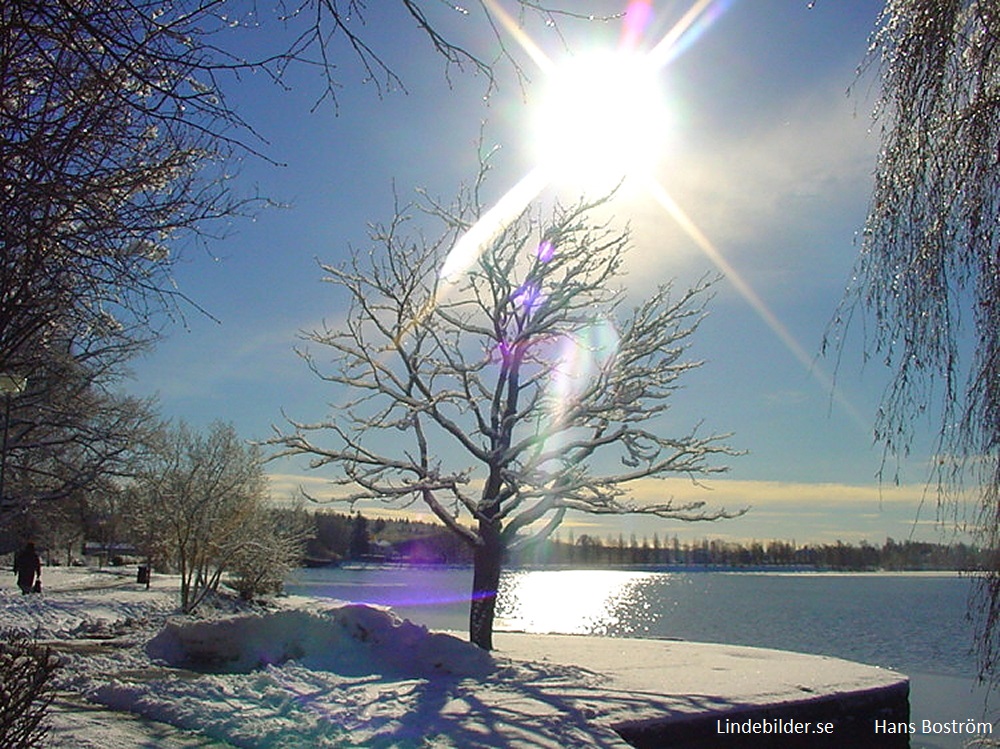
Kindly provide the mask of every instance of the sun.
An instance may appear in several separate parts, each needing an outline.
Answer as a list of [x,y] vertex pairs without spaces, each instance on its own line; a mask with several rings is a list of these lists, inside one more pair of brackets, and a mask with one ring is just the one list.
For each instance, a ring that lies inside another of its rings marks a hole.
[[534,167],[458,238],[438,273],[443,282],[433,304],[456,286],[484,249],[509,223],[549,186],[575,189],[590,197],[607,196],[624,181],[627,189],[615,192],[615,200],[643,192],[671,216],[709,260],[735,285],[736,289],[820,384],[855,415],[857,411],[837,393],[833,380],[822,372],[796,339],[688,215],[658,178],[673,127],[663,88],[665,72],[724,12],[734,0],[695,0],[675,24],[648,50],[643,50],[644,35],[656,10],[652,0],[628,0],[624,14],[621,44],[616,48],[581,54],[557,63],[537,45],[497,0],[479,0],[543,72],[543,92],[531,112],[530,125]]
[[574,56],[553,67],[546,77],[541,97],[531,114],[532,141],[535,160],[551,183],[573,185],[587,192],[608,190],[624,179],[652,174],[660,161],[670,132],[670,113],[663,93],[662,70],[652,63],[649,55],[612,50]]

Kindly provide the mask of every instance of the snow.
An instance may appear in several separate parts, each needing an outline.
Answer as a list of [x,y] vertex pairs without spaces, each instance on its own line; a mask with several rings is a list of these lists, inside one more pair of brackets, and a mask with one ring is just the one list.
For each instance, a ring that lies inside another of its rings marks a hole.
[[20,628],[53,645],[64,657],[47,746],[110,749],[139,746],[288,748],[295,747],[626,747],[609,725],[629,720],[645,720],[725,704],[788,703],[825,692],[861,691],[905,681],[900,675],[839,660],[747,648],[661,641],[497,633],[498,650],[489,655],[453,634],[433,631],[400,618],[388,608],[299,597],[280,598],[268,606],[222,604],[196,618],[176,615],[178,579],[154,574],[151,590],[135,582],[135,571],[46,568],[44,593],[24,597],[12,586],[0,590],[3,628]]
[[448,634],[428,632],[426,628],[398,618],[390,611],[366,605],[342,604],[315,611],[294,609],[238,615],[210,621],[171,621],[147,644],[146,651],[153,659],[172,666],[245,673],[293,661],[308,669],[353,676],[371,674],[432,677],[442,675],[485,676],[494,666],[488,654]]
[[224,606],[197,619],[176,615],[178,579],[154,574],[150,591],[135,582],[135,570],[45,569],[43,594],[23,596],[13,586],[0,590],[3,628],[22,628],[64,655],[48,746],[109,749],[139,746],[339,747],[370,746],[625,746],[610,728],[590,725],[583,711],[568,712],[535,694],[546,686],[599,681],[601,676],[569,666],[523,663],[489,655],[453,634],[429,631],[381,607],[289,597],[249,612],[245,607]]

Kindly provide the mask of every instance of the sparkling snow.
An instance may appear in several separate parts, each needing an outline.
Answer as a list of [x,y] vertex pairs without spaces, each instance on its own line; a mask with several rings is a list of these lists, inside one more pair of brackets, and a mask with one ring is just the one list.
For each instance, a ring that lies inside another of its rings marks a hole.
[[46,568],[43,594],[23,596],[12,585],[0,590],[3,628],[22,628],[54,646],[66,659],[58,677],[60,694],[52,714],[49,746],[109,749],[138,746],[341,747],[364,746],[624,746],[610,729],[589,724],[587,712],[546,698],[546,686],[600,682],[601,676],[570,666],[518,662],[491,656],[454,635],[429,631],[380,607],[290,597],[254,610],[233,606],[196,618],[176,616],[177,578],[154,575],[151,591],[136,583],[134,570],[97,570]]

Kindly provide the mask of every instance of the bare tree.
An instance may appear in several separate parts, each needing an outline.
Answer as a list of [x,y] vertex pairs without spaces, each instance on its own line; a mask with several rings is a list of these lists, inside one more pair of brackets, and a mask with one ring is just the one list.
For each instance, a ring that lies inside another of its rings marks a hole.
[[[232,177],[238,156],[261,153],[265,140],[228,104],[226,79],[254,71],[281,83],[289,65],[316,66],[326,86],[317,99],[334,98],[341,84],[339,62],[352,58],[380,91],[402,85],[402,80],[365,37],[366,11],[363,3],[310,0],[290,9],[281,3],[260,9],[217,0],[195,0],[166,4],[144,0],[50,2],[11,0],[0,11],[0,244],[0,372],[31,368],[21,357],[52,328],[95,339],[133,342],[147,339],[158,327],[162,313],[179,313],[181,296],[170,275],[182,237],[224,231],[225,222],[260,201],[234,196]],[[470,66],[493,79],[493,65],[480,55],[448,40],[420,1],[401,0],[400,6],[449,65]],[[283,26],[282,43],[252,59],[236,52],[238,33]],[[501,56],[517,66],[484,4],[482,23],[492,31]],[[546,18],[554,14],[538,3],[523,5]]]
[[287,575],[295,568],[301,565],[307,541],[314,532],[315,524],[310,516],[299,507],[293,510],[261,506],[257,516],[247,522],[255,530],[236,546],[230,565],[230,584],[243,599],[251,600],[263,595],[281,592]]
[[164,554],[181,576],[181,605],[185,612],[193,611],[208,595],[218,590],[223,575],[238,558],[245,557],[247,547],[276,539],[280,535],[261,525],[266,522],[267,483],[257,451],[240,439],[231,425],[216,422],[205,434],[196,433],[183,424],[175,428],[165,428],[154,458],[143,467],[131,488],[130,497],[132,521],[137,539],[150,555]]
[[113,388],[118,378],[111,375],[120,362],[114,358],[104,358],[99,364],[87,358],[87,353],[60,338],[34,348],[39,356],[25,390],[11,398],[9,417],[4,493],[0,506],[0,527],[29,526],[39,520],[45,504],[75,498],[78,502],[106,490],[114,480],[131,474],[156,423],[151,401],[122,395]]
[[470,616],[470,639],[490,650],[499,577],[507,550],[548,537],[570,511],[612,515],[638,513],[683,520],[711,520],[731,515],[724,510],[706,510],[703,502],[677,503],[669,499],[647,504],[630,499],[630,488],[644,480],[672,474],[699,475],[726,470],[711,464],[712,457],[733,454],[720,435],[701,435],[697,426],[680,435],[662,419],[682,375],[700,365],[684,358],[687,346],[703,317],[710,281],[675,294],[670,285],[661,286],[630,314],[622,313],[624,294],[619,287],[629,234],[590,219],[591,203],[556,209],[552,218],[544,221],[528,212],[501,230],[459,281],[444,280],[439,271],[456,237],[482,214],[473,189],[452,208],[432,207],[450,230],[434,243],[402,233],[411,217],[399,210],[389,225],[375,227],[373,238],[382,250],[355,254],[344,267],[324,265],[325,279],[346,294],[351,308],[341,327],[315,330],[305,338],[333,357],[332,369],[323,365],[326,356],[306,349],[300,352],[318,376],[353,395],[330,419],[313,424],[294,423],[294,432],[273,438],[282,455],[311,455],[313,468],[335,467],[347,500],[422,501],[443,524],[474,548],[474,570]]
[[882,94],[874,115],[882,124],[882,141],[873,194],[853,281],[826,342],[834,344],[858,308],[874,323],[866,328],[869,355],[880,357],[895,374],[878,413],[876,436],[891,457],[909,453],[917,418],[928,412],[939,414],[938,456],[932,469],[939,491],[940,520],[964,525],[963,489],[977,494],[979,510],[967,518],[993,556],[988,573],[977,581],[977,598],[972,607],[977,626],[980,676],[996,681],[1000,641],[1000,314],[1000,56],[1000,8],[991,0],[888,0],[873,37],[868,63],[882,71]]
[[128,360],[156,336],[166,316],[178,312],[180,295],[170,279],[178,241],[186,234],[206,233],[212,223],[238,212],[243,202],[231,196],[224,169],[233,151],[228,133],[241,122],[206,85],[206,41],[200,33],[211,4],[190,15],[175,6],[166,14],[154,4],[123,1],[44,2],[13,0],[0,6],[0,372],[27,376],[28,390],[13,400],[9,428],[10,466],[8,488],[22,511],[35,502],[93,489],[119,472],[149,414],[145,404],[116,396],[113,392]]
[[217,93],[199,79],[208,73],[198,19],[177,10],[173,18],[158,17],[154,5],[113,2],[49,3],[15,0],[0,10],[0,79],[3,89],[0,129],[0,203],[2,207],[0,273],[0,370],[29,374],[37,362],[36,349],[54,333],[92,352],[98,340],[111,352],[149,338],[158,325],[157,314],[174,309],[178,293],[169,280],[175,256],[170,245],[184,232],[206,231],[211,220],[233,215],[240,203],[230,197],[223,162],[232,155],[224,129],[241,124]]

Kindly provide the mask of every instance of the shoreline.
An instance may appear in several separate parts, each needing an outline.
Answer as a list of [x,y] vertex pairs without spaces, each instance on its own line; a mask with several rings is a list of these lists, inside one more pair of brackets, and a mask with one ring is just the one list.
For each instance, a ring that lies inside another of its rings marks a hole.
[[[838,704],[842,706],[838,724],[876,719],[872,710],[888,710],[893,724],[926,717],[942,721],[973,716],[943,713],[941,695],[929,695],[922,701],[938,711],[936,715],[900,714],[900,684],[934,684],[965,689],[966,679],[916,674],[912,683],[902,674],[839,659],[780,650],[667,640],[573,635],[540,635],[498,631],[496,635],[502,675],[444,684],[424,683],[420,690],[444,689],[446,695],[417,711],[429,730],[447,736],[452,727],[470,731],[472,726],[493,721],[507,737],[529,731],[538,741],[500,744],[508,746],[576,746],[626,746],[611,736],[615,727],[624,731],[638,747],[651,730],[657,736],[700,705],[701,729],[715,730],[710,746],[726,746],[730,739],[720,742],[717,720],[788,720],[817,723],[828,719]],[[151,592],[135,582],[134,569],[95,570],[50,568],[45,593],[37,598],[10,596],[8,601],[41,612],[48,599],[65,617],[68,599],[87,617],[121,618],[112,605],[117,600],[133,606],[139,601],[164,615],[176,593],[176,578],[154,575]],[[219,738],[207,739],[197,730],[165,726],[153,713],[138,717],[142,709],[119,713],[109,707],[88,707],[88,721],[121,723],[122,731],[148,731],[162,737],[174,732],[188,743],[176,746],[226,746]],[[89,642],[113,667],[102,679],[126,668],[127,652],[118,657],[121,639],[91,640],[75,624],[54,637],[71,642]],[[379,679],[379,695],[354,697],[361,712],[385,710],[382,694],[408,694],[415,688],[412,680]],[[108,748],[116,745],[80,742],[71,710],[62,709],[64,743],[51,746]],[[330,601],[305,594],[284,600],[284,605],[313,610]],[[150,686],[152,695],[184,679],[161,675],[159,685]],[[349,682],[325,688],[340,697],[339,689],[352,689]],[[881,737],[878,746],[893,746],[898,737]],[[190,687],[196,695],[203,690],[204,676]],[[860,695],[869,702],[849,704],[848,695]],[[861,674],[860,681],[840,678],[845,672]],[[771,685],[759,678],[762,670],[773,674]],[[947,744],[913,742],[911,747],[935,747]],[[890,690],[880,695],[864,694],[884,688]],[[143,634],[128,647],[139,647]],[[569,726],[552,727],[554,719]],[[728,733],[733,741],[747,737]],[[569,742],[569,731],[580,740]],[[951,695],[959,705],[962,695]]]
[[[917,569],[912,570],[866,569],[857,570],[775,565],[771,566],[681,565],[625,565],[589,566],[576,564],[572,565],[521,565],[504,567],[506,572],[578,571],[674,573],[699,573],[821,576],[830,577],[847,576],[898,577],[956,577],[973,578],[982,574],[979,570]],[[352,561],[325,565],[305,565],[294,569],[291,574],[306,572],[319,572],[340,569],[349,571],[386,569],[463,570],[473,570],[472,564],[444,564],[401,561],[359,562]]]

